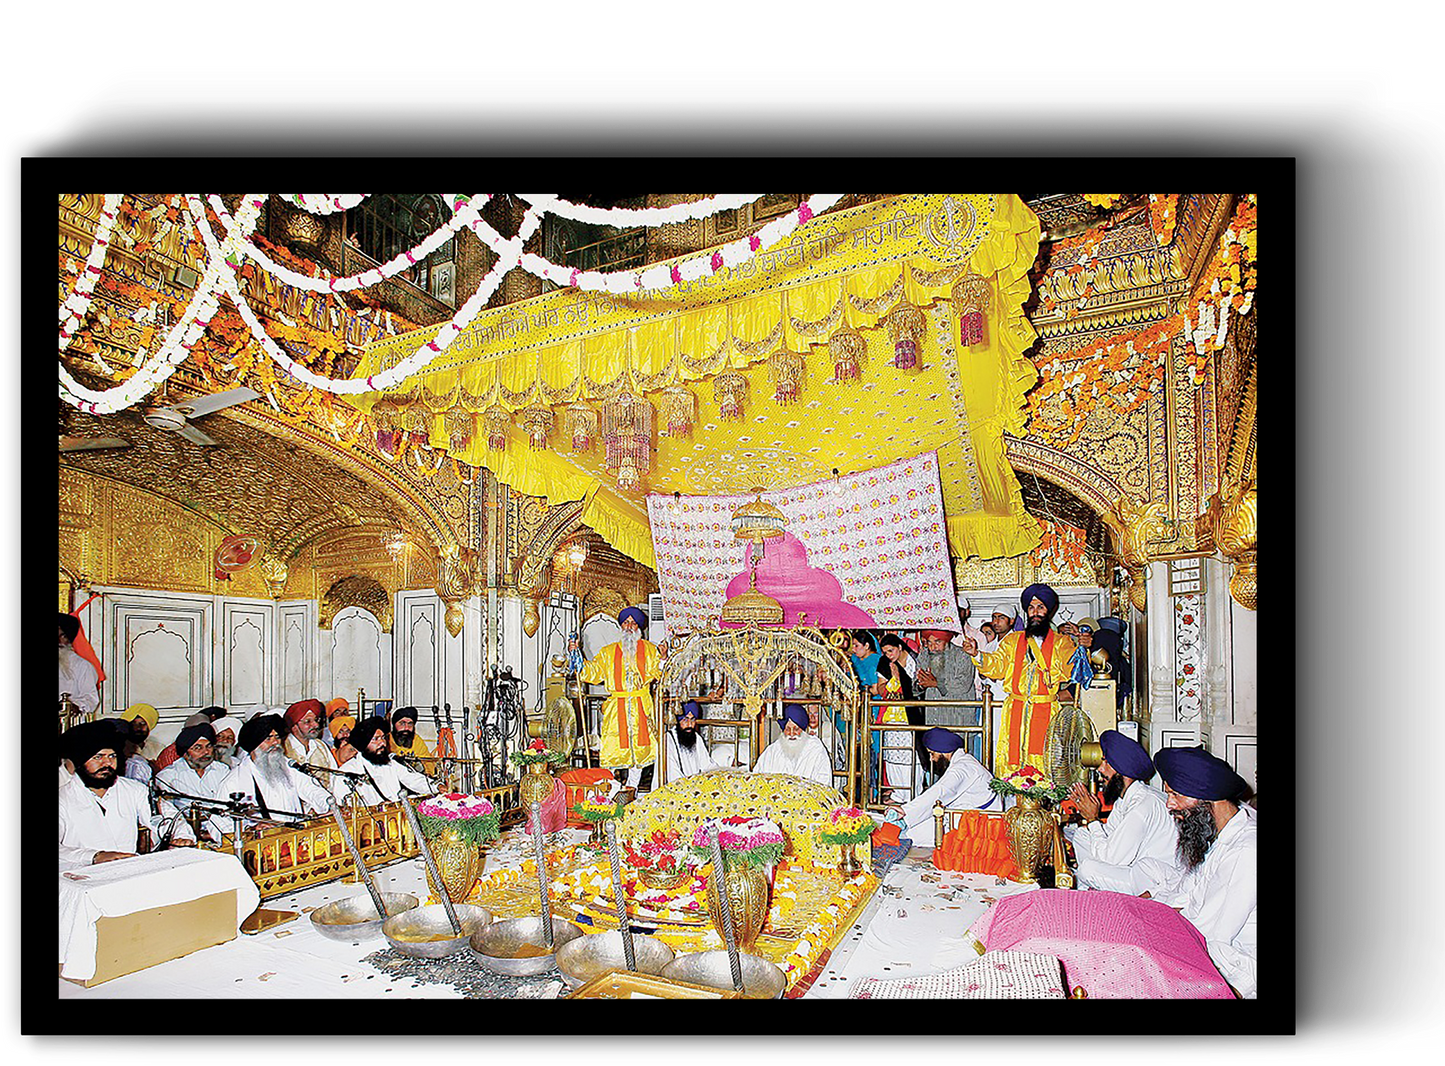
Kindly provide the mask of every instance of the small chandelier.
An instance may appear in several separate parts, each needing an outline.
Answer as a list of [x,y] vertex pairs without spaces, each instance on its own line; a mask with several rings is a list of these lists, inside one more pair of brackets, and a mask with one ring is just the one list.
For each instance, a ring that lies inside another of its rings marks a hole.
[[723,622],[740,624],[749,622],[779,624],[784,620],[784,611],[780,601],[757,590],[757,569],[763,554],[765,541],[784,536],[787,518],[778,507],[761,500],[761,489],[757,489],[757,498],[738,507],[732,514],[731,525],[735,539],[751,541],[752,547],[749,588],[729,598],[723,606],[721,616]]
[[960,317],[961,343],[966,347],[981,343],[984,339],[985,316],[988,303],[989,287],[987,279],[977,274],[967,274],[951,288],[951,297],[955,311]]
[[804,365],[802,357],[783,348],[768,358],[773,382],[775,387],[774,396],[775,401],[781,404],[790,404],[799,400],[803,381]]
[[866,352],[867,344],[863,336],[855,330],[845,328],[837,331],[829,339],[829,353],[834,365],[834,383],[859,380],[861,374],[861,362]]
[[597,412],[579,399],[566,407],[566,418],[573,453],[584,453],[590,451],[598,434],[599,421]]
[[922,312],[912,305],[902,304],[887,315],[886,324],[894,346],[894,367],[903,370],[919,370],[919,341],[925,329],[925,320]]
[[673,438],[683,437],[691,433],[696,417],[697,404],[696,398],[690,389],[680,385],[675,385],[662,390],[660,400],[665,424],[661,431],[663,435]]
[[507,429],[511,426],[511,418],[508,412],[499,405],[494,405],[486,410],[483,416],[487,431],[488,447],[494,450],[504,450],[506,446]]
[[742,374],[732,370],[728,370],[714,378],[714,396],[719,405],[721,419],[727,421],[734,421],[742,419],[747,390],[747,380]]
[[602,411],[602,434],[605,448],[604,465],[615,474],[619,488],[629,491],[638,487],[641,476],[650,472],[654,410],[650,402],[624,389],[614,398],[604,403]]
[[533,450],[546,449],[548,436],[555,422],[555,416],[550,408],[538,404],[525,409],[521,416],[522,426],[527,433]]

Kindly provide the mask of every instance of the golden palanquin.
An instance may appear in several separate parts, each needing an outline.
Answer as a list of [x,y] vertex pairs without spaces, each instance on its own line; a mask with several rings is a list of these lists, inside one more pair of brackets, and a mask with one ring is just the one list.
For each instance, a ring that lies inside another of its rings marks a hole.
[[[654,830],[676,829],[684,842],[690,841],[697,827],[709,819],[732,816],[765,817],[778,825],[786,841],[785,857],[798,866],[837,864],[838,848],[818,842],[817,831],[830,820],[830,813],[845,802],[839,792],[815,782],[784,774],[764,774],[733,770],[713,770],[662,786],[628,806],[619,825],[619,836],[629,841],[647,839]],[[859,845],[859,854],[866,862],[869,845]]]

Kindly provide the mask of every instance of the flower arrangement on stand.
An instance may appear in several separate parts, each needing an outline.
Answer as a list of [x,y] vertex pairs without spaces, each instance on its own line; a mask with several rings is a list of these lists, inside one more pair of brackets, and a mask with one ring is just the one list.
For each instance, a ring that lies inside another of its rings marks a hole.
[[574,814],[592,824],[591,844],[605,847],[605,822],[622,817],[624,802],[620,797],[615,801],[600,793],[586,794],[580,802],[572,807]]
[[874,821],[859,807],[839,807],[830,812],[829,821],[818,830],[818,839],[825,844],[838,846],[840,850],[838,869],[845,879],[854,878],[863,868],[856,855],[855,847],[869,840],[875,828]]
[[690,856],[682,846],[680,831],[675,830],[655,830],[649,839],[642,840],[635,846],[631,843],[624,843],[624,855],[627,862],[638,874],[640,880],[650,888],[665,890],[675,887],[686,877],[691,876],[694,864]]
[[[750,948],[761,932],[767,916],[770,886],[765,870],[777,865],[786,847],[786,841],[777,825],[765,818],[732,816],[719,821],[719,843],[723,858],[723,871],[713,869],[707,880],[708,913],[719,936],[724,936],[720,893],[726,890],[736,941],[741,950]],[[690,848],[701,864],[712,861],[710,826],[714,823],[710,821],[698,825]]]
[[519,768],[524,769],[525,773],[519,785],[519,794],[524,810],[529,810],[532,802],[542,803],[550,794],[555,784],[550,772],[550,764],[559,764],[567,761],[567,754],[551,751],[539,737],[533,740],[528,747],[510,754],[509,759]]
[[471,894],[482,871],[486,846],[499,836],[499,813],[491,802],[483,797],[457,793],[448,793],[418,801],[415,808],[419,827],[435,860],[444,885],[438,886],[427,872],[430,891],[439,898],[443,888],[454,903],[464,902]]
[[1051,858],[1055,823],[1053,815],[1045,809],[1047,805],[1061,803],[1067,794],[1067,789],[1053,784],[1043,772],[1030,765],[1024,765],[1004,779],[994,778],[990,783],[990,789],[998,794],[1013,796],[1017,802],[1004,813],[1011,850],[1019,869],[1019,880],[1028,884],[1037,880],[1036,869]]

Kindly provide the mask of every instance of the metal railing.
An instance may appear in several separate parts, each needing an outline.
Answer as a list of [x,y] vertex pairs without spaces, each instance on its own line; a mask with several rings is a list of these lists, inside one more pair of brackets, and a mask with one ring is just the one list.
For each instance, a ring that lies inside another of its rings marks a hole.
[[[966,749],[973,753],[970,741],[977,737],[977,758],[992,774],[994,758],[991,743],[995,702],[986,688],[983,697],[978,699],[910,700],[870,695],[864,705],[868,724],[859,757],[863,776],[860,793],[865,809],[882,811],[885,807],[881,795],[874,793],[881,785],[880,767],[887,764],[887,753],[907,750],[908,754],[909,791],[921,778],[921,766],[913,736],[937,727],[951,730],[964,739]],[[927,719],[927,708],[978,709],[977,725],[958,725],[926,722],[921,725],[877,721],[878,713],[885,707],[923,707]],[[888,744],[883,733],[909,733],[909,745]],[[873,735],[879,734],[878,752],[875,761]],[[900,790],[900,786],[890,784],[889,790]]]

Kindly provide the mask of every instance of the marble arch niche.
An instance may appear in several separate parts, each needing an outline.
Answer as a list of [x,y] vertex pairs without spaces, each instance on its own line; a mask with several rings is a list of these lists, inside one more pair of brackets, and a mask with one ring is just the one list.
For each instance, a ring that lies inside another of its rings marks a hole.
[[331,630],[330,640],[322,643],[328,649],[330,690],[326,697],[343,695],[356,706],[358,690],[364,689],[368,698],[390,698],[392,645],[391,635],[393,612],[391,595],[379,581],[369,576],[352,574],[336,580],[322,597],[319,608],[319,628]]

